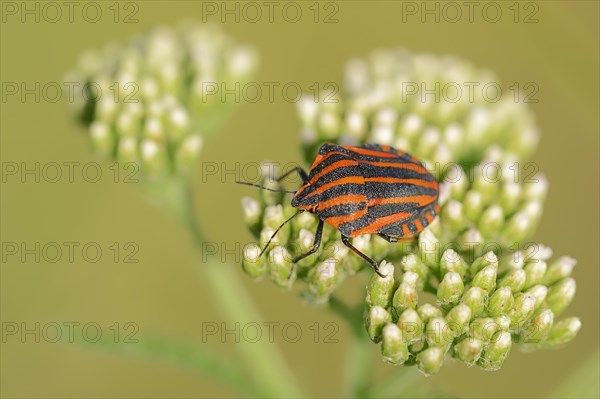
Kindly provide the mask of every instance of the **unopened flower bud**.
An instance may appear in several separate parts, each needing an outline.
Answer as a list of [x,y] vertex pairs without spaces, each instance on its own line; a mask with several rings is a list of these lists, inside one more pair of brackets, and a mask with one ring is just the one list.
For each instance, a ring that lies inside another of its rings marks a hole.
[[491,316],[498,316],[508,314],[512,308],[514,303],[514,299],[512,295],[510,287],[500,287],[491,295],[488,306],[488,310]]
[[464,284],[459,274],[455,272],[450,272],[445,275],[443,279],[438,286],[437,295],[438,300],[441,304],[445,305],[458,303],[458,302],[462,295],[464,290]]
[[411,272],[406,272],[402,277],[402,281],[395,292],[393,298],[393,308],[398,314],[407,309],[415,309],[418,302],[418,294],[416,289],[418,278],[418,274]]
[[381,277],[377,274],[373,273],[367,287],[367,304],[370,306],[379,306],[386,308],[391,305],[394,289],[395,282],[394,277],[394,268],[393,264],[383,261],[379,267],[379,271],[387,277]]
[[485,291],[479,287],[471,287],[466,291],[461,299],[462,303],[466,304],[471,310],[473,317],[479,316],[484,310],[486,306],[487,301],[487,297]]
[[559,258],[555,261],[551,263],[543,279],[542,283],[546,285],[546,286],[550,286],[562,279],[570,276],[574,267],[576,264],[576,260],[568,256],[564,256]]
[[571,303],[574,297],[576,289],[576,284],[574,278],[566,278],[550,287],[546,298],[546,302],[549,308],[553,311],[555,315],[560,315]]
[[373,342],[380,342],[382,333],[384,327],[392,321],[392,318],[389,312],[386,311],[383,307],[379,306],[373,306],[369,311],[367,315],[366,325],[369,336]]
[[433,346],[426,349],[419,353],[416,358],[417,364],[418,369],[426,375],[430,375],[435,374],[439,371],[444,361],[445,352],[442,348]]
[[483,369],[489,371],[498,370],[506,358],[511,348],[512,344],[511,334],[504,331],[498,331],[492,338],[489,345],[487,346],[477,364]]
[[484,347],[484,341],[475,338],[467,337],[461,341],[454,346],[454,355],[459,359],[464,362],[468,365],[472,365],[478,361],[483,351]]
[[244,248],[242,262],[242,268],[251,278],[255,279],[259,279],[265,276],[267,271],[267,267],[266,263],[263,258],[258,258],[261,250],[257,245],[249,245]]
[[409,357],[409,353],[407,345],[402,336],[402,332],[398,326],[394,324],[388,324],[383,328],[382,335],[382,353],[384,360],[393,364],[403,364]]

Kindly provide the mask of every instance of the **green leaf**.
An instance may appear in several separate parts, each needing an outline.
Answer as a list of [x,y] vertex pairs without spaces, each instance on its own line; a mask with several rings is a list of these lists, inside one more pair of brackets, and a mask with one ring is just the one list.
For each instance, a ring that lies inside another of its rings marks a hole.
[[594,354],[587,359],[583,365],[582,365],[553,392],[547,397],[552,398],[596,398],[600,397],[600,350],[597,349]]
[[74,341],[77,346],[101,350],[111,354],[126,355],[141,359],[154,360],[200,371],[205,375],[213,378],[247,396],[259,396],[255,387],[248,379],[240,365],[235,359],[231,359],[218,354],[209,353],[196,346],[175,342],[164,339],[146,337],[144,338],[136,338],[136,342],[127,343],[123,342],[116,343],[108,338],[104,338],[97,342]]

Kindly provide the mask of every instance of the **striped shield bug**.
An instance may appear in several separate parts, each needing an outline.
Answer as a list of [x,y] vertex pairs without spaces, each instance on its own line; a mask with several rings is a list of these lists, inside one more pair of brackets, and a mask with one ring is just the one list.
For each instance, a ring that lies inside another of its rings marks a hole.
[[281,191],[293,193],[291,205],[299,211],[282,223],[267,242],[260,255],[264,253],[274,237],[283,226],[302,212],[311,212],[319,218],[313,248],[293,259],[292,264],[316,252],[320,246],[324,223],[328,223],[341,233],[342,242],[371,265],[376,273],[382,276],[378,269],[378,263],[361,252],[350,243],[349,238],[367,234],[377,234],[391,243],[411,240],[428,225],[432,222],[439,211],[438,198],[439,190],[437,181],[417,158],[405,152],[386,145],[369,144],[362,146],[345,146],[333,144],[324,144],[319,150],[316,158],[308,174],[298,166],[276,179],[280,182],[292,173],[298,173],[304,184],[296,191],[275,190],[245,182],[236,182],[274,191]]

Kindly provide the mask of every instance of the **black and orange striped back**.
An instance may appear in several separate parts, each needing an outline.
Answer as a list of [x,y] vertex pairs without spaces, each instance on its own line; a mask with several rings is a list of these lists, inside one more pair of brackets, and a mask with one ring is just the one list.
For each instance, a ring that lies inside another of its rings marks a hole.
[[327,144],[321,147],[318,155],[311,168],[307,181],[296,193],[292,201],[293,206],[315,213],[322,220],[338,229],[344,236],[353,237],[365,234],[381,234],[395,238],[415,235],[430,223],[438,212],[438,183],[419,160],[409,154],[388,146],[368,145],[358,147]]

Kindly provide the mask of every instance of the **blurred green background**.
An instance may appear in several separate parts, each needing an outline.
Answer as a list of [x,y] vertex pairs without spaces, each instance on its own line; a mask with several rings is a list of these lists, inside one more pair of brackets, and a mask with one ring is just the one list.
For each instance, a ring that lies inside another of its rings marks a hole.
[[[581,316],[584,325],[578,337],[566,349],[523,354],[514,349],[502,369],[491,374],[450,361],[434,378],[419,377],[425,385],[457,397],[537,397],[550,395],[597,350],[599,333],[599,206],[599,80],[599,3],[595,1],[538,1],[537,23],[515,23],[512,2],[500,2],[503,15],[498,23],[487,23],[476,10],[472,24],[465,15],[456,23],[410,16],[403,22],[403,3],[388,1],[337,1],[336,23],[314,23],[311,2],[297,2],[305,14],[298,23],[288,23],[275,11],[273,24],[265,15],[255,24],[229,17],[223,28],[239,41],[256,45],[262,59],[258,82],[297,82],[305,89],[332,81],[341,84],[344,64],[351,57],[367,55],[376,48],[403,46],[415,52],[458,55],[480,67],[493,69],[506,87],[514,83],[535,82],[539,88],[533,108],[543,137],[534,159],[551,183],[542,223],[534,239],[553,248],[556,255],[571,255],[579,261],[573,275],[578,283],[576,299],[565,315]],[[201,344],[202,323],[224,321],[211,301],[206,282],[198,281],[192,267],[199,257],[184,229],[169,215],[142,200],[135,184],[114,183],[107,163],[99,183],[87,183],[76,173],[74,182],[35,182],[31,176],[24,184],[15,175],[3,181],[1,197],[2,242],[99,242],[104,252],[99,263],[84,262],[78,254],[73,264],[64,257],[57,263],[21,261],[18,256],[8,257],[1,267],[1,322],[27,325],[68,322],[99,323],[106,335],[114,323],[134,322],[140,327],[137,336],[163,337],[210,347],[214,352],[233,353],[234,342],[213,338]],[[170,364],[121,356],[72,344],[39,342],[30,335],[24,344],[18,336],[3,337],[1,356],[1,397],[191,397],[232,396],[232,391],[191,370]],[[202,3],[189,1],[142,1],[137,4],[136,23],[114,23],[113,2],[99,2],[104,16],[96,23],[86,22],[76,10],[72,24],[65,15],[56,23],[7,14],[4,1],[1,32],[1,81],[34,84],[60,81],[85,49],[102,47],[109,41],[125,41],[132,35],[162,24],[172,24],[184,17],[202,18]],[[268,322],[299,322],[304,336],[298,343],[288,343],[277,334],[274,341],[312,395],[329,396],[338,393],[348,332],[342,321],[326,311],[306,306],[293,293],[283,294],[270,283],[255,284],[242,278]],[[82,129],[71,121],[65,101],[51,102],[13,96],[2,99],[1,126],[2,163],[96,162]],[[300,162],[298,123],[293,106],[276,91],[275,102],[242,103],[220,134],[206,143],[202,161],[224,163],[229,168],[267,159],[280,162]],[[201,222],[213,241],[232,249],[253,239],[244,226],[239,203],[241,196],[256,194],[234,184],[234,175],[204,177],[201,164],[195,183],[196,207]],[[135,242],[139,247],[137,264],[114,262],[109,247],[113,242]],[[317,321],[321,326],[332,320],[340,325],[336,343],[314,343],[309,327]],[[363,299],[360,283],[352,281],[342,287],[344,299],[357,302]],[[374,372],[376,379],[395,369],[379,361]],[[119,21],[136,8],[121,2]],[[534,9],[518,2],[521,20]],[[321,2],[321,21],[334,9]],[[598,379],[597,360],[591,375]],[[219,16],[207,19],[220,24]],[[236,262],[234,254],[226,260]]]

